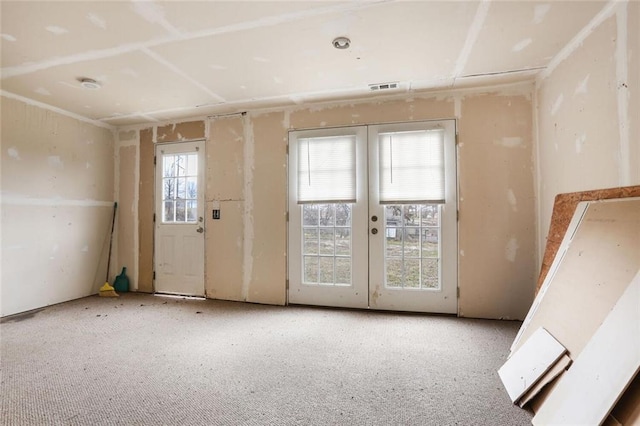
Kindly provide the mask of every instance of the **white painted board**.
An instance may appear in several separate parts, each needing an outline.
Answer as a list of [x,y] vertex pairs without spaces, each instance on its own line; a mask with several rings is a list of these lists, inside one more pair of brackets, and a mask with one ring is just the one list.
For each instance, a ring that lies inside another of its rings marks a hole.
[[531,336],[505,363],[498,371],[500,377],[510,397],[512,402],[516,403],[524,393],[532,387],[554,364],[566,351],[563,345],[556,340],[549,332],[540,326]]
[[518,401],[518,405],[522,408],[530,401],[557,377],[565,372],[572,362],[572,361],[568,355],[564,354],[536,383],[536,384],[529,389]]
[[536,296],[528,313],[524,320],[522,325],[513,342],[510,349],[512,354],[519,346],[520,341],[532,322],[536,316],[537,311],[540,305],[543,304],[546,293],[554,279],[555,275],[558,270],[569,247],[583,218],[589,204],[588,202],[581,202],[576,207],[576,209],[550,268],[539,291]]
[[603,422],[628,385],[640,369],[640,270],[634,278],[606,318],[574,362],[573,366],[560,378],[557,386],[548,397],[531,422],[535,425],[552,425],[581,424],[598,425]]

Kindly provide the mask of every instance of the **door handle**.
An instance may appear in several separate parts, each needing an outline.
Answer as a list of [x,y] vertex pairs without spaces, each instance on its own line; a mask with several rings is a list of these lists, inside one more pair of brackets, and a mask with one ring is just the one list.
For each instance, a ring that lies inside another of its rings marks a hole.
[[203,233],[204,231],[203,227],[198,227],[196,231],[199,233]]
[[375,234],[379,233],[378,232],[377,228],[372,228],[371,233],[375,235]]

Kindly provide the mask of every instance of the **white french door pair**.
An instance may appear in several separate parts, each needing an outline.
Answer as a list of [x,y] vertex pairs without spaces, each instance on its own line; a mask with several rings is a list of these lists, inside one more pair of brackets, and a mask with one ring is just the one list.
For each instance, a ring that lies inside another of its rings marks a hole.
[[288,303],[328,306],[441,313],[457,313],[457,209],[455,139],[455,120],[446,120],[294,131],[289,133],[289,178]]

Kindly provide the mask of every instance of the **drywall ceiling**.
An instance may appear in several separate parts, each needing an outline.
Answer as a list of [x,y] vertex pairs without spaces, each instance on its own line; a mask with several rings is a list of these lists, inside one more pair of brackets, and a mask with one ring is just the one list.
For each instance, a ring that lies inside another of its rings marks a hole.
[[[235,112],[253,108],[293,105],[319,101],[380,96],[383,92],[369,90],[370,83],[399,82],[399,87],[383,94],[447,89],[528,80],[542,69],[607,5],[602,1],[388,1],[354,2],[294,1],[95,1],[1,1],[1,88],[4,95],[46,104],[90,119],[117,126],[178,119],[184,117]],[[335,50],[331,41],[338,36],[348,36],[352,43],[348,50]],[[78,82],[82,78],[92,78],[103,86],[97,90],[83,89]]]

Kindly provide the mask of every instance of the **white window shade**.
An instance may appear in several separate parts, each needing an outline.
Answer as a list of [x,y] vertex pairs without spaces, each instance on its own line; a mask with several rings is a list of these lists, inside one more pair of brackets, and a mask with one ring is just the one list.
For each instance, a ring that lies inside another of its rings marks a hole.
[[356,137],[349,135],[345,136],[306,138],[298,140],[298,203],[349,202],[356,202]]
[[379,133],[380,187],[380,203],[385,204],[422,203],[445,203],[444,140],[444,129],[429,130],[387,133]]

